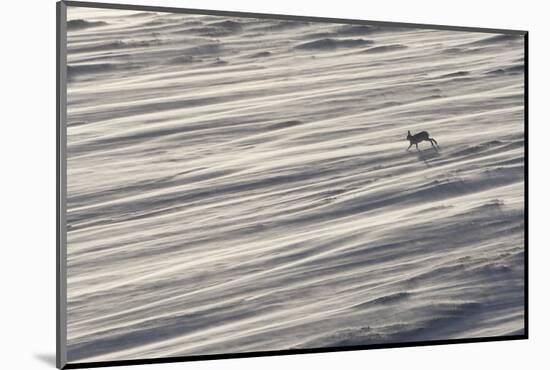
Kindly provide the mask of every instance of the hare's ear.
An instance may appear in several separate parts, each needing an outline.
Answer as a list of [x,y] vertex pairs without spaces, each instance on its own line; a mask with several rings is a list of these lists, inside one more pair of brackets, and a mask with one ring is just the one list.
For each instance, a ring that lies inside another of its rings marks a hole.
[[410,135],[410,131],[408,131],[408,135]]

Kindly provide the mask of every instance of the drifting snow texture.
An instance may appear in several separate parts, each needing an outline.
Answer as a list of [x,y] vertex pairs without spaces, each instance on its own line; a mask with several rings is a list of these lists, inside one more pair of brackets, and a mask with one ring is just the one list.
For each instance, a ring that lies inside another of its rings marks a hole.
[[[68,344],[70,361],[96,361],[491,336],[523,333],[524,237],[523,41],[520,37],[434,30],[386,28],[193,15],[129,12],[69,8],[70,29],[68,64]],[[407,152],[406,131],[428,131],[442,146],[438,152],[425,142]]]

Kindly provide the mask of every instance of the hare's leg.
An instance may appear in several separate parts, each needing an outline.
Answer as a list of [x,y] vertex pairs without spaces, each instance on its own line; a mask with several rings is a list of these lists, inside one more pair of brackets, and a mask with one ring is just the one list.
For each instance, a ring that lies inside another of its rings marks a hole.
[[439,146],[436,140],[432,138],[431,140],[437,145],[438,148]]
[[413,144],[411,143],[407,149],[408,152],[410,148]]
[[417,151],[419,150],[418,145],[418,143],[415,143]]
[[430,143],[431,143],[432,147],[435,147],[435,143],[434,145],[435,140],[433,139],[429,139]]

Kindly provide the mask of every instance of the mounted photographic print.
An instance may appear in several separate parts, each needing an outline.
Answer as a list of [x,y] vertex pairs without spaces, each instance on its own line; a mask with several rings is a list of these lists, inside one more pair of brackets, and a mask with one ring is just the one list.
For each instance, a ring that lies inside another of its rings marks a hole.
[[519,31],[123,5],[66,1],[58,4],[58,135],[57,366],[67,368],[179,361],[517,339],[527,339],[527,32]]

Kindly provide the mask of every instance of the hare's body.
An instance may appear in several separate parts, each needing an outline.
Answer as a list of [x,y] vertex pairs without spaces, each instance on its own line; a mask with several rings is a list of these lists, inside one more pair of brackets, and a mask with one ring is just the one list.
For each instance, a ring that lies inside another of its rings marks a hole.
[[418,143],[422,142],[423,141],[429,141],[433,147],[440,147],[435,139],[429,137],[429,135],[427,131],[423,131],[414,135],[411,135],[410,131],[408,131],[407,139],[410,143],[409,147],[407,148],[407,152],[413,144],[416,145],[417,151],[418,149]]

